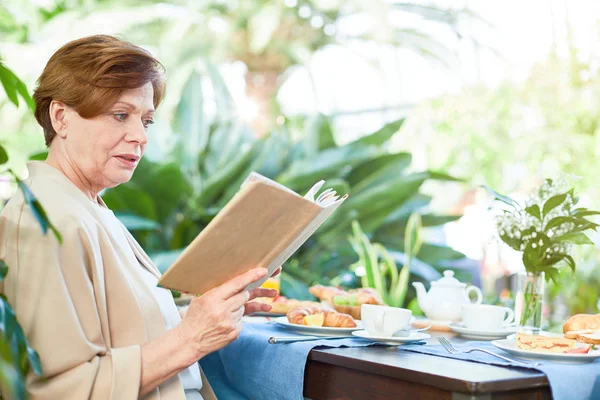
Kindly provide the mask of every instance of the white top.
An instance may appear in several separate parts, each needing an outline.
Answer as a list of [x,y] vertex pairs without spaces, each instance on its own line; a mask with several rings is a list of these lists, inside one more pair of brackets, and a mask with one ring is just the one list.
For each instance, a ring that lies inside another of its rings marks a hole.
[[[143,279],[154,294],[159,305],[165,322],[166,330],[174,329],[181,320],[180,312],[172,312],[173,309],[177,310],[171,294],[169,290],[157,287],[158,279],[144,267],[140,265],[140,271]],[[187,392],[190,389],[197,392],[202,388],[202,381],[198,363],[194,363],[190,366],[178,374],[178,375],[188,398],[202,398],[198,392],[196,397],[190,397]]]
[[[175,304],[172,296],[169,290],[161,288],[157,286],[158,280],[150,271],[140,263],[138,270],[142,279],[154,295],[161,311],[165,323],[165,327],[167,331],[176,327],[181,320],[181,316]],[[178,375],[188,400],[203,400],[199,391],[202,387],[202,380],[199,367],[197,361],[187,368],[181,371]],[[125,229],[112,210],[106,207],[100,197],[98,207],[107,216],[106,221],[110,229],[120,230]]]

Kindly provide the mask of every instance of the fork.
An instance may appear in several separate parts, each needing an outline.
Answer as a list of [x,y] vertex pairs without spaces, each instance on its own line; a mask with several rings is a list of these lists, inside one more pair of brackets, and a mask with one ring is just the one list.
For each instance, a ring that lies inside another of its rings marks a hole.
[[534,363],[528,363],[520,361],[497,354],[492,352],[485,349],[477,348],[472,348],[465,350],[459,350],[454,347],[446,338],[442,337],[436,337],[439,343],[451,354],[468,353],[475,351],[479,351],[496,357],[508,362],[516,363],[528,367],[534,367],[542,364],[538,362]]

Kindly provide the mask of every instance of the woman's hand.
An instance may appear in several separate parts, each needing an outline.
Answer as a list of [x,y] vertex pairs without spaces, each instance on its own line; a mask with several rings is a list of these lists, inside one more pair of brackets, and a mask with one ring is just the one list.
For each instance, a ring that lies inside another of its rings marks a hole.
[[[267,312],[271,310],[272,306],[268,304],[257,302],[248,302],[245,306],[245,310],[244,315],[251,314],[255,312]],[[278,296],[279,292],[274,289],[267,289],[259,287],[251,291],[249,300],[252,300],[256,298],[265,297],[274,298]],[[272,273],[271,277],[277,276],[281,271],[281,266]]]
[[267,273],[266,268],[256,268],[236,277],[196,298],[192,299],[182,322],[177,326],[178,336],[183,342],[189,344],[196,353],[196,360],[206,355],[224,347],[238,337],[242,328],[242,317],[249,307],[251,311],[255,306],[245,305],[251,298],[260,297],[273,297],[277,294],[276,290],[256,288],[251,293],[244,289],[247,285],[263,278]]

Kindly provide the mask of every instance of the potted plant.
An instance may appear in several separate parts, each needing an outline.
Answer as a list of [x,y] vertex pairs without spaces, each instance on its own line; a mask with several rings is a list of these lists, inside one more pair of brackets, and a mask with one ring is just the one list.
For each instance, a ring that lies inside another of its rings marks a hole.
[[514,249],[521,252],[525,271],[518,276],[515,304],[516,320],[521,331],[528,331],[535,334],[541,329],[542,319],[542,307],[544,295],[544,284],[546,279],[557,280],[560,267],[567,265],[574,271],[576,266],[572,253],[574,245],[594,244],[584,232],[590,229],[596,229],[599,225],[585,218],[600,213],[576,206],[579,200],[575,195],[571,177],[564,176],[556,180],[547,179],[534,194],[528,198],[523,206],[511,198],[499,194],[490,189],[486,188],[495,198],[509,206],[495,220],[500,239]]

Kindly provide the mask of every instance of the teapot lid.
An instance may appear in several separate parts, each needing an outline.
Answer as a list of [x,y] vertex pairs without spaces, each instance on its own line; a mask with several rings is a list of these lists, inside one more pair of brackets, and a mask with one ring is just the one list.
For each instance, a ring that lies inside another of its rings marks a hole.
[[440,287],[464,287],[467,285],[464,283],[462,283],[454,277],[454,271],[450,270],[445,270],[443,273],[444,277],[439,279],[439,280],[431,282],[432,287],[433,286]]

